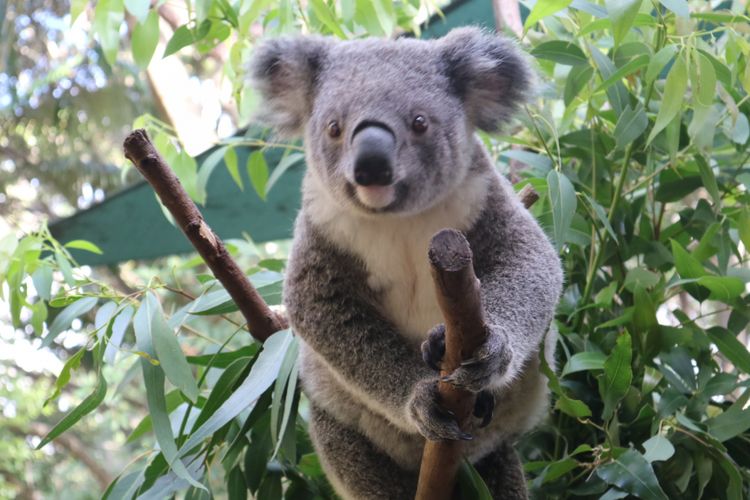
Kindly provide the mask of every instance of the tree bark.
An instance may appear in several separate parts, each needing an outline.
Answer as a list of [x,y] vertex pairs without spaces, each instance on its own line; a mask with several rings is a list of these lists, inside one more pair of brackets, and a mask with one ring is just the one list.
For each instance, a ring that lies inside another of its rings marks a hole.
[[273,333],[288,327],[286,319],[272,311],[255,289],[230,255],[221,240],[206,223],[198,209],[185,191],[178,179],[153,146],[144,130],[140,129],[131,133],[124,141],[125,156],[132,162],[153,188],[164,205],[174,217],[176,223],[184,233],[232,298],[247,321],[247,327],[254,338],[262,343]]

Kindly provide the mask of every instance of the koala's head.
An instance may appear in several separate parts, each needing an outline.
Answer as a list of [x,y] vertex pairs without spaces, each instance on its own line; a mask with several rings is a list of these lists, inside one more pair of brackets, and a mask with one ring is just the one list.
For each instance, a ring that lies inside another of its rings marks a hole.
[[305,37],[270,39],[258,46],[251,65],[251,77],[263,100],[261,119],[286,136],[304,135],[308,166],[321,180],[335,200],[344,206],[368,213],[414,214],[425,210],[451,193],[467,177],[475,149],[472,137],[475,127],[492,133],[509,121],[512,114],[525,100],[531,78],[527,62],[513,43],[475,28],[456,29],[440,40],[422,41],[413,39],[337,41],[320,37]]

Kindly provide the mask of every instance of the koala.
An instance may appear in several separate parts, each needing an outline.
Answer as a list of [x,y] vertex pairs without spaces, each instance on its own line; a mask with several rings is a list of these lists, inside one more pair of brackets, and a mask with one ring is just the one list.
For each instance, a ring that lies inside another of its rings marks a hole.
[[[256,48],[249,74],[262,99],[260,118],[284,137],[303,136],[308,167],[302,185],[302,208],[297,218],[285,282],[284,302],[293,329],[301,340],[301,379],[311,407],[309,431],[326,473],[338,495],[346,499],[413,499],[424,441],[466,439],[465,452],[496,498],[527,498],[525,479],[512,442],[539,422],[548,405],[547,381],[539,369],[540,349],[552,364],[556,335],[547,334],[563,284],[559,256],[536,221],[521,204],[508,181],[499,174],[475,130],[494,132],[509,121],[528,95],[533,75],[525,58],[513,42],[475,28],[462,28],[432,42],[414,39],[337,41],[326,37],[305,36],[265,40]],[[445,333],[426,254],[431,236],[444,227],[463,231],[471,245],[489,337],[466,364],[449,375],[448,382],[479,394],[475,420],[461,430],[452,416],[441,407],[437,387]]]

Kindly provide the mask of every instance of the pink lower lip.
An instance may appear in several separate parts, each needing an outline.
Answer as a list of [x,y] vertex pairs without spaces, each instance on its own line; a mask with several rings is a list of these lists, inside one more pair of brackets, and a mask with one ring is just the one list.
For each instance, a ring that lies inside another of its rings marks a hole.
[[356,191],[357,199],[365,205],[374,208],[381,208],[391,203],[395,196],[395,188],[390,184],[389,186],[357,186]]

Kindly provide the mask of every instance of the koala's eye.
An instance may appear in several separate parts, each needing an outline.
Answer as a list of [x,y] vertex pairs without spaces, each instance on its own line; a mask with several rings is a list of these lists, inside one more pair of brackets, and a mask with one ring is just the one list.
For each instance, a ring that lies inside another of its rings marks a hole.
[[341,130],[337,121],[331,121],[327,126],[327,131],[328,135],[332,138],[336,138],[340,137],[341,133]]
[[412,128],[414,132],[419,133],[423,133],[427,130],[428,126],[427,121],[425,117],[421,115],[417,115],[414,119],[412,124]]

